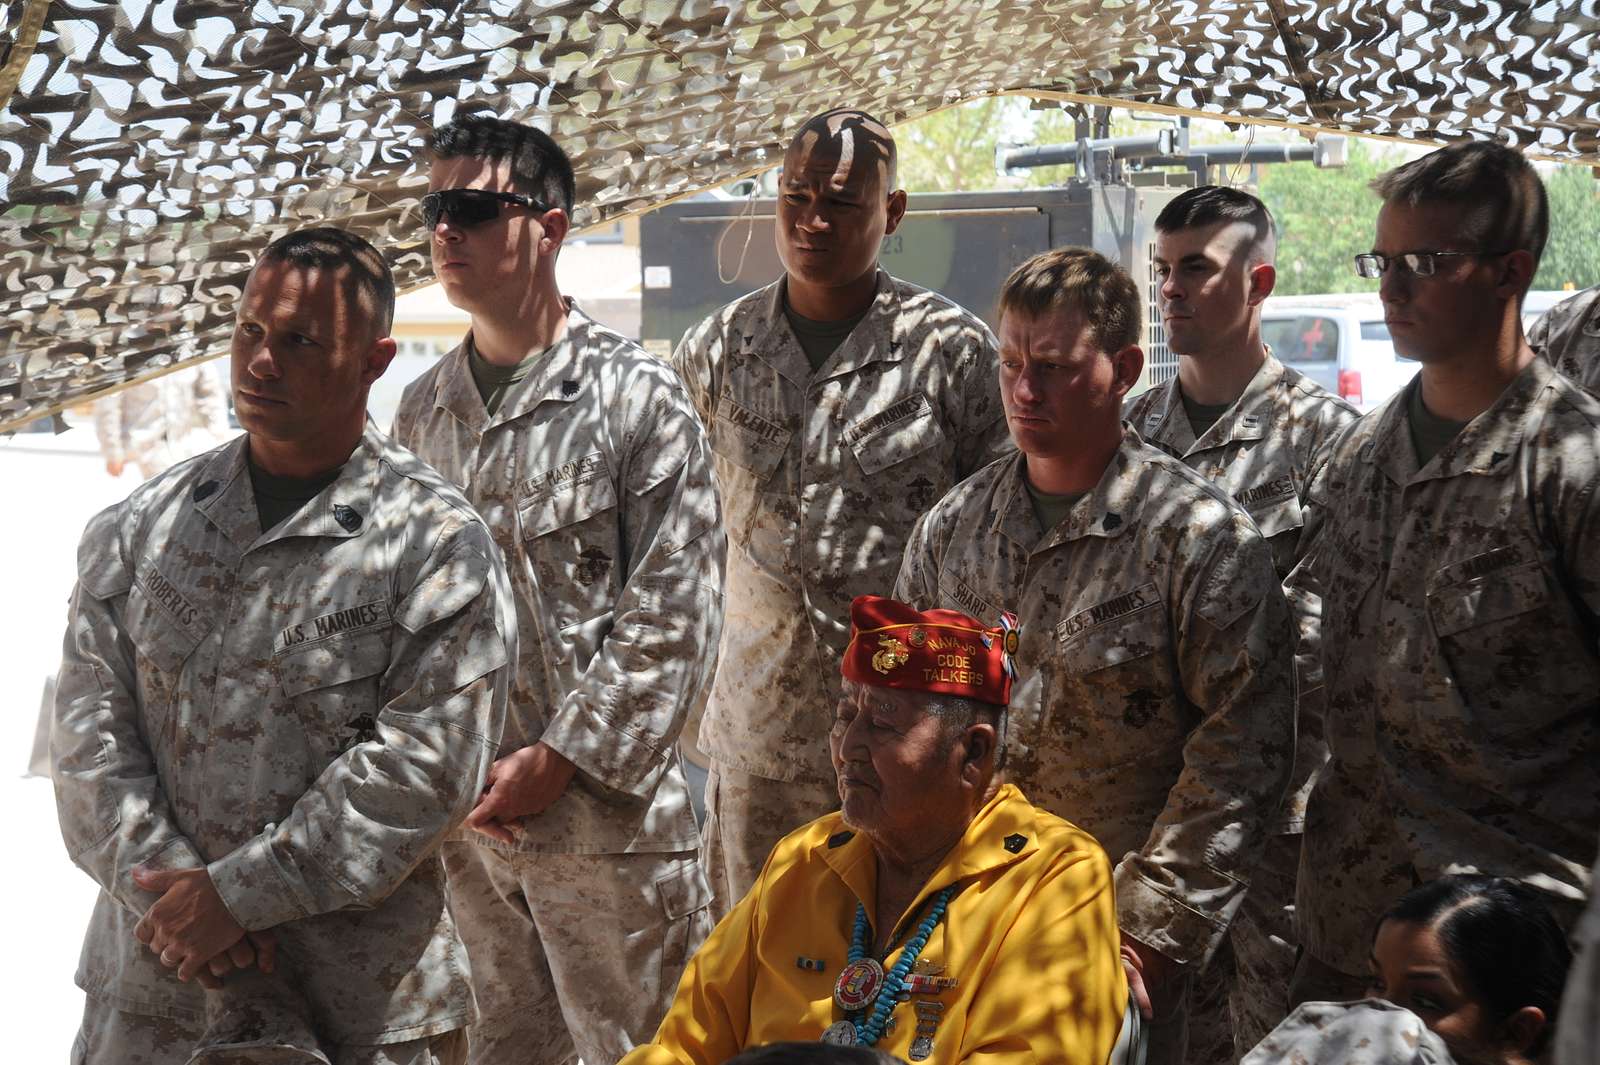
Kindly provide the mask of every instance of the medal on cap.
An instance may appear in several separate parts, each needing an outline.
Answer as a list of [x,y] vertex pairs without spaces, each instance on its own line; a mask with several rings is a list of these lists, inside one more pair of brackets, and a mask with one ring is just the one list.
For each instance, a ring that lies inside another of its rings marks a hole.
[[833,996],[835,1003],[846,1012],[854,1012],[864,1009],[874,1002],[885,981],[885,972],[879,961],[867,956],[847,964],[840,973],[835,985]]

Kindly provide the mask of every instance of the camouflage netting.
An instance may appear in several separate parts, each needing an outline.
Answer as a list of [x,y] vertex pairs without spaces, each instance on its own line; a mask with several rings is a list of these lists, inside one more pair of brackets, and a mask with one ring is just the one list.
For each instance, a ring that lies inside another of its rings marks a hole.
[[430,269],[415,206],[426,178],[415,154],[429,126],[465,109],[547,122],[576,160],[587,224],[635,211],[774,163],[786,130],[806,114],[850,102],[897,122],[964,99],[1016,90],[1418,140],[1497,136],[1544,157],[1593,160],[1600,152],[1600,0],[1167,0],[615,0],[608,2],[272,0],[0,0],[0,410],[0,432],[121,384],[220,351],[251,254],[287,228],[330,220],[361,230],[389,252],[403,287],[426,280]]

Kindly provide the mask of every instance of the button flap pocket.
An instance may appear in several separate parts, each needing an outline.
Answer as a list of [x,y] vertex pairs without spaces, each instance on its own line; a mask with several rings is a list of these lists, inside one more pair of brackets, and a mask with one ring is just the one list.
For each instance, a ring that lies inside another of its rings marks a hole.
[[177,590],[152,571],[150,578],[137,581],[130,588],[125,611],[124,625],[129,638],[140,654],[164,673],[176,674],[200,641],[202,631],[199,611]]
[[843,439],[851,449],[865,474],[872,475],[894,466],[941,444],[945,438],[928,398],[919,393],[898,401],[853,423],[844,430]]
[[1150,656],[1166,643],[1166,617],[1155,584],[1148,583],[1077,612],[1055,626],[1061,659],[1069,673],[1083,675]]
[[[1430,590],[1427,597],[1428,607],[1439,637],[1450,636],[1478,626],[1500,621],[1536,610],[1549,599],[1549,589],[1538,561],[1531,561],[1492,571],[1467,582]],[[1440,575],[1452,572],[1471,571],[1471,564],[1481,559],[1490,566],[1497,551],[1440,571]]]
[[1280,534],[1299,530],[1303,525],[1303,513],[1298,497],[1293,493],[1292,483],[1287,497],[1279,497],[1276,501],[1264,500],[1254,505],[1247,505],[1246,509],[1263,537],[1268,540]]
[[711,902],[711,889],[698,862],[692,862],[654,882],[665,916],[670,920],[679,919],[709,906]]
[[301,643],[275,652],[274,666],[285,694],[295,695],[348,682],[381,673],[387,669],[390,659],[390,624]]
[[725,393],[719,401],[711,443],[714,453],[729,463],[748,471],[764,482],[775,471],[786,451],[794,431],[737,403]]
[[596,453],[544,472],[524,482],[525,497],[517,504],[523,538],[531,539],[581,521],[616,506],[616,492],[609,467],[603,455]]

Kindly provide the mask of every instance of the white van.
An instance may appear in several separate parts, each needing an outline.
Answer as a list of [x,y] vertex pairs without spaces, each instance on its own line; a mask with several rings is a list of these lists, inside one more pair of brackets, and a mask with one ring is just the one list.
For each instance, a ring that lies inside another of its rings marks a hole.
[[1280,361],[1304,373],[1326,389],[1345,398],[1365,412],[1377,406],[1406,385],[1419,368],[1418,362],[1396,354],[1377,293],[1342,294],[1268,297],[1262,308],[1262,337]]
[[[1404,387],[1419,368],[1419,363],[1395,352],[1377,293],[1332,294],[1328,295],[1268,296],[1262,311],[1262,335],[1276,357],[1367,412]],[[1524,331],[1549,308],[1576,293],[1567,291],[1537,290],[1526,293],[1522,308]]]

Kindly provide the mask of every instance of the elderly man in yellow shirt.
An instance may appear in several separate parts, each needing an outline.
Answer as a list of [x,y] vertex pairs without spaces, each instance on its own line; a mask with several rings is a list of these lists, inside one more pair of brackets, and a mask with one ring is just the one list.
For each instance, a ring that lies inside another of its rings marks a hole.
[[910,1061],[1104,1065],[1121,1028],[1126,1002],[1110,864],[1090,835],[1028,802],[1016,787],[998,782],[1017,635],[1009,614],[993,630],[952,609],[920,612],[894,600],[862,595],[851,604],[852,633],[843,661],[844,691],[829,739],[843,809],[791,833],[773,849],[757,881],[691,960],[655,1040],[624,1057],[623,1065],[718,1065],[747,1047],[783,1040],[821,1040],[880,1048]]

